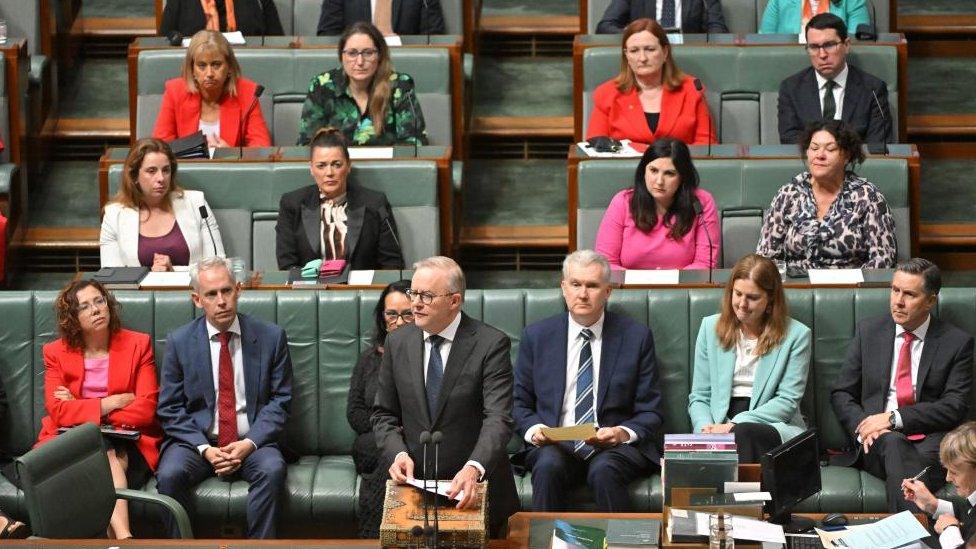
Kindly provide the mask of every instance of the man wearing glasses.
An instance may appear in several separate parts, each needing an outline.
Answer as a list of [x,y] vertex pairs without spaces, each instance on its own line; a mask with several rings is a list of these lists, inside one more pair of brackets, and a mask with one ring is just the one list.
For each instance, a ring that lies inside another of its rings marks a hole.
[[842,120],[852,129],[858,132],[864,142],[870,144],[882,144],[896,141],[892,126],[887,87],[885,82],[847,63],[846,58],[851,46],[846,26],[841,18],[831,13],[824,13],[812,17],[806,27],[806,50],[810,56],[811,66],[785,79],[780,85],[778,101],[778,126],[781,144],[796,143],[806,123],[822,119]]
[[[513,383],[509,338],[503,333],[460,312],[465,290],[464,273],[452,259],[438,256],[416,262],[409,295],[415,322],[388,335],[380,368],[377,395],[371,420],[381,454],[381,464],[389,464],[390,477],[397,482],[424,478],[422,433],[440,433],[438,473],[440,478],[451,481],[448,497],[458,497],[457,508],[472,508],[476,503],[473,494],[475,483],[488,480],[489,531],[494,538],[499,535],[509,516],[518,510],[518,499],[506,447],[512,435],[513,421],[511,416]],[[427,453],[426,478],[434,479],[434,455],[432,447]]]

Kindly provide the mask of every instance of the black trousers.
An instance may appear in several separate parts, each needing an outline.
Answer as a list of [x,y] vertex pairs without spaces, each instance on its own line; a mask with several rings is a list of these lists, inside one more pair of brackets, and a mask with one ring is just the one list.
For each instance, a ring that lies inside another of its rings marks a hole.
[[904,499],[901,487],[902,481],[917,474],[927,466],[931,466],[927,475],[921,479],[934,494],[944,485],[944,476],[938,457],[940,437],[929,436],[919,441],[911,441],[901,432],[888,432],[876,439],[866,454],[861,451],[861,466],[867,472],[885,481],[889,513],[895,513],[906,510],[916,513],[921,512],[915,504]]
[[[762,423],[749,423],[737,423],[734,432],[738,455],[740,463],[759,463],[761,456],[773,448],[780,445],[782,441],[778,431],[770,425]],[[732,417],[749,409],[750,398],[744,397],[735,397],[730,399],[728,417]]]

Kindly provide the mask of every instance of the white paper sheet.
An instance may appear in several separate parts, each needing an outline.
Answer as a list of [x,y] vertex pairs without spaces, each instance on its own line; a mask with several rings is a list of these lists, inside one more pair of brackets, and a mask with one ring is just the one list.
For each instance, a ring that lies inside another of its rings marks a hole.
[[[427,492],[434,493],[447,497],[447,493],[452,481],[448,480],[439,480],[439,481],[427,480]],[[408,479],[406,483],[422,490],[424,489],[424,480],[420,479]],[[458,501],[463,498],[464,492],[460,491],[453,499]]]
[[588,145],[587,141],[582,141],[577,144],[589,158],[638,158],[642,156],[642,154],[630,145],[631,141],[626,139],[621,140],[622,147],[620,151],[616,152],[598,152]]
[[907,545],[926,537],[930,534],[909,511],[903,511],[856,530],[848,530],[840,539],[840,543],[847,547],[853,548],[868,547],[875,549],[893,549]]
[[761,487],[761,482],[742,482],[728,481],[724,483],[724,493],[756,492],[760,491]]
[[188,271],[156,272],[151,271],[143,278],[139,284],[140,288],[145,287],[187,288],[190,288],[190,276]]
[[[246,41],[241,31],[236,31],[232,32],[225,32],[221,34],[226,38],[230,45],[245,45]],[[188,37],[182,39],[181,46],[186,49],[189,45],[192,37]]]
[[784,531],[781,525],[766,522],[739,516],[732,516],[732,535],[734,539],[738,539],[785,544],[786,542]]
[[394,154],[393,147],[349,147],[350,158],[355,160],[366,159],[392,159]]
[[373,280],[375,271],[373,270],[351,270],[349,274],[347,283],[351,286],[366,286],[371,285]]
[[768,492],[757,491],[755,492],[742,492],[734,493],[733,497],[736,502],[752,502],[767,501],[771,500],[771,494]]
[[629,270],[625,271],[624,280],[624,285],[636,285],[640,284],[653,285],[675,285],[679,284],[679,278],[680,274],[679,270],[673,269],[647,270]]
[[809,269],[808,274],[811,284],[818,285],[830,285],[835,284],[840,285],[864,283],[863,272],[859,269]]
[[391,35],[384,37],[386,44],[391,47],[397,47],[402,46],[402,41],[399,35]]
[[668,40],[671,45],[679,45],[683,44],[683,33],[668,33],[667,36]]

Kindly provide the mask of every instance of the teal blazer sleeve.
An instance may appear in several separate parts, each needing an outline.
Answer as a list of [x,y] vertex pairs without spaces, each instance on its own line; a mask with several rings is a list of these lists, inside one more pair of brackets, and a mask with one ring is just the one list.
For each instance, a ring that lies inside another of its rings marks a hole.
[[713,315],[703,320],[697,340],[692,389],[689,399],[689,413],[694,430],[698,433],[705,424],[726,422],[743,423],[748,422],[769,424],[777,430],[784,441],[802,432],[806,428],[799,407],[806,387],[811,351],[811,330],[798,321],[790,319],[786,336],[781,344],[762,357],[757,365],[749,410],[727,419],[735,360],[735,351],[722,349],[715,330],[719,315]]
[[[802,3],[796,0],[769,0],[760,22],[759,33],[766,33],[798,34],[804,30],[800,28],[802,16]],[[836,5],[831,2],[828,11],[842,18],[847,26],[849,34],[853,36],[859,24],[866,24],[871,22],[866,0],[841,0],[840,4]]]

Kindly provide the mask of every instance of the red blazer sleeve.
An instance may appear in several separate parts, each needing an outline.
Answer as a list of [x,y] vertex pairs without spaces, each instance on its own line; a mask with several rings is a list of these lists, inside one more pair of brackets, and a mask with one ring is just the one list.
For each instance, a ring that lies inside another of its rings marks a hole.
[[692,143],[697,145],[717,143],[718,142],[714,126],[708,106],[704,86],[701,91],[695,90],[699,95],[698,101],[696,107],[696,117],[697,125],[694,139]]
[[[245,129],[244,146],[251,147],[269,147],[272,145],[270,133],[268,129],[259,102],[251,111],[248,117]],[[243,109],[241,113],[245,112],[254,100],[257,86],[254,82],[240,77],[238,85],[240,104]],[[233,146],[240,146],[240,143],[229,143]],[[233,131],[237,133],[237,127]]]
[[610,114],[611,106],[617,95],[616,90],[611,80],[602,84],[594,91],[593,98],[593,109],[590,116],[588,127],[585,134],[585,139],[589,139],[596,136],[608,136],[610,133]]
[[171,141],[178,138],[177,107],[187,93],[185,84],[180,77],[166,82],[162,103],[152,134],[153,137],[161,139],[165,141]]
[[54,397],[55,390],[60,386],[66,386],[74,394],[79,394],[84,367],[83,358],[80,352],[71,350],[60,339],[44,346],[43,353],[45,368],[45,406],[54,428],[75,426],[87,422],[100,423],[101,414],[100,399],[78,399],[63,401]]
[[131,364],[111,364],[110,358],[110,367],[133,372],[130,378],[134,384],[128,389],[135,394],[135,399],[129,405],[111,412],[107,417],[107,422],[117,427],[127,426],[142,430],[154,426],[158,395],[158,386],[153,351],[150,338],[144,333],[121,331],[116,338],[126,337],[128,345],[120,345],[124,351],[123,360],[132,360]]

